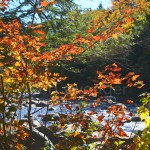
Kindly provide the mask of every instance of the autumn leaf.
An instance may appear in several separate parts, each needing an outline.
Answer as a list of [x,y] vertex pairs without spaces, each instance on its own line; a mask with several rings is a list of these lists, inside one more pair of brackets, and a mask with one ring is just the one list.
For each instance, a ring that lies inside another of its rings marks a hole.
[[67,60],[71,61],[72,59],[72,57],[71,56],[67,56],[66,59]]
[[45,32],[41,30],[34,30],[33,32],[43,35],[45,35]]
[[95,112],[91,111],[93,112],[89,112],[86,114],[90,115],[97,114],[97,112]]
[[131,116],[132,118],[133,114],[132,111],[131,113],[130,111],[129,116]]
[[16,62],[15,65],[17,67],[21,66],[20,62]]
[[57,1],[53,0],[49,2],[47,0],[43,0],[41,3],[41,6],[46,7],[50,4],[53,5],[56,3],[56,2]]
[[52,80],[52,84],[56,87],[57,86],[57,82],[53,81]]
[[147,127],[149,127],[150,125],[150,117],[145,120],[146,126]]
[[120,128],[118,128],[118,135],[122,137],[126,137],[128,135]]
[[112,34],[112,36],[114,39],[118,39],[118,34],[114,33],[116,34]]
[[91,38],[95,41],[98,41],[102,38],[99,36],[94,36]]
[[4,64],[2,63],[0,63],[0,67],[4,66]]
[[96,118],[100,121],[98,122],[102,122],[104,117],[105,116],[100,115],[102,116],[98,116],[98,118]]
[[50,4],[49,3],[47,0],[45,0],[41,2],[41,6],[46,7]]
[[122,84],[122,80],[118,78],[119,79],[115,78],[117,79],[113,79],[111,82],[111,84]]
[[134,83],[134,87],[135,86],[139,88],[142,88],[145,84],[144,85],[143,81],[138,81]]
[[126,75],[126,79],[127,78],[134,75],[136,74],[134,72],[130,72]]
[[75,131],[74,136],[75,137],[80,134],[78,131]]
[[113,68],[112,71],[117,72],[121,71],[122,69],[119,67],[117,66]]
[[141,75],[133,75],[132,80],[133,81],[134,81]]
[[99,103],[101,99],[99,97],[98,99],[97,97],[96,102]]
[[39,25],[34,26],[30,24],[29,26],[28,24],[28,28],[35,29],[41,28],[44,27],[42,24],[37,24]]
[[131,104],[135,103],[131,100],[126,100],[127,103]]
[[106,131],[110,130],[110,126],[109,125],[105,125],[105,129]]
[[65,107],[69,110],[71,110],[71,108],[68,103],[67,105],[66,103]]
[[149,115],[149,113],[148,109],[144,109],[146,110],[142,112],[140,116],[141,120],[145,120]]
[[57,2],[54,0],[53,0],[49,3],[52,5],[53,5]]

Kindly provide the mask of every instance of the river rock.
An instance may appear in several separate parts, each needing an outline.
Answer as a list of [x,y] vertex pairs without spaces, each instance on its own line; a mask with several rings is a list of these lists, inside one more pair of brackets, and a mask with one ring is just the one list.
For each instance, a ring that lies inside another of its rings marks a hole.
[[41,101],[35,105],[38,107],[46,107],[47,106],[47,102],[43,101]]
[[30,134],[30,137],[29,137],[24,140],[20,140],[19,142],[25,146],[27,147],[27,149],[37,150],[41,150],[43,147],[48,146],[52,147],[54,150],[54,146],[49,137],[48,137],[43,133],[36,129],[33,129],[32,133],[28,128],[25,128],[25,131]]
[[41,125],[41,123],[37,120],[32,120],[32,123],[33,127],[40,127]]

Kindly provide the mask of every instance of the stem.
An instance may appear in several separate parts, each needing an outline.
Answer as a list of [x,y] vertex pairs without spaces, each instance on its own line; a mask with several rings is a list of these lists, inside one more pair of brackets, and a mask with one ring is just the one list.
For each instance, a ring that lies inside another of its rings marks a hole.
[[31,96],[31,91],[29,83],[27,83],[27,88],[29,96],[29,101],[28,114],[28,120],[30,132],[32,132],[32,127],[31,114],[31,101],[32,103]]
[[[47,102],[46,111],[45,118],[47,118],[48,114],[48,110],[49,106]],[[45,121],[45,126],[46,128],[47,119]]]
[[4,86],[3,78],[4,77],[0,76],[2,89],[2,94],[4,102],[3,103],[3,108],[4,106],[2,114],[3,119],[2,117],[3,121],[3,125],[2,123],[4,135],[5,139],[6,137],[6,130],[5,117],[5,102],[6,100]]

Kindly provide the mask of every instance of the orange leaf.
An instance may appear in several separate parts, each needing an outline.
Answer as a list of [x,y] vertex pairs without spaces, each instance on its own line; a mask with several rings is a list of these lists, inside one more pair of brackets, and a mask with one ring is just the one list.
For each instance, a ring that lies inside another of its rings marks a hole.
[[130,104],[135,103],[131,100],[127,100],[126,102]]
[[96,101],[98,104],[100,102],[100,98],[97,98]]
[[110,130],[110,126],[109,125],[105,125],[105,129],[106,131]]
[[80,134],[78,131],[75,131],[74,136],[75,137]]
[[4,64],[2,63],[0,63],[0,67],[4,66]]
[[132,77],[132,81],[135,81],[139,76],[140,75],[135,75]]
[[120,127],[118,130],[118,135],[122,137],[126,137],[127,135]]
[[111,70],[117,72],[121,71],[121,68],[117,66]]
[[116,79],[118,78],[114,79],[111,81],[111,84],[122,84],[122,80],[120,79]]
[[44,26],[41,24],[34,26],[30,24],[29,26],[28,24],[28,28],[35,29],[42,28]]
[[46,7],[49,5],[49,1],[48,3],[47,0],[45,0],[41,2],[41,6]]
[[126,76],[127,77],[132,76],[136,73],[132,72],[129,72]]
[[102,38],[99,36],[94,36],[91,38],[95,41],[98,41]]
[[21,66],[20,63],[21,62],[16,62],[15,65],[17,67]]
[[72,57],[71,56],[67,56],[66,59],[66,60],[70,60],[68,61],[72,60]]
[[56,2],[54,0],[49,3],[49,4],[54,5]]
[[34,30],[34,32],[40,34],[44,35],[46,33],[44,31],[40,30]]

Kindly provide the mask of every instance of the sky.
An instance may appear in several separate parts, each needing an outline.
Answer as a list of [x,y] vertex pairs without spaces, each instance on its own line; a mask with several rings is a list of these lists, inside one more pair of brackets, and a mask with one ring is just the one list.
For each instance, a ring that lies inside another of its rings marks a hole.
[[81,6],[83,8],[89,8],[94,9],[98,8],[98,7],[100,3],[101,2],[104,8],[107,8],[111,6],[111,0],[75,0],[75,2]]

